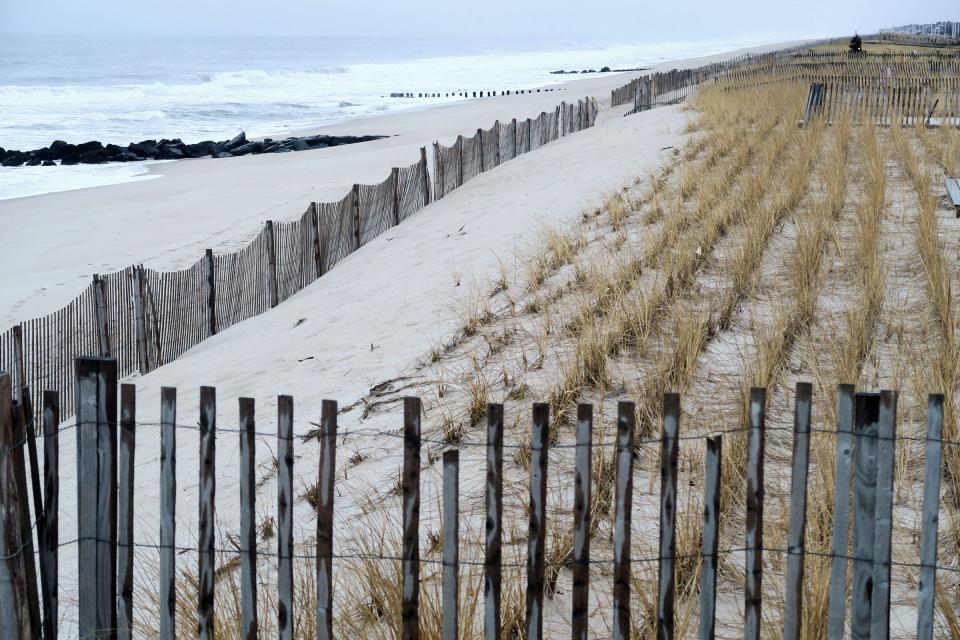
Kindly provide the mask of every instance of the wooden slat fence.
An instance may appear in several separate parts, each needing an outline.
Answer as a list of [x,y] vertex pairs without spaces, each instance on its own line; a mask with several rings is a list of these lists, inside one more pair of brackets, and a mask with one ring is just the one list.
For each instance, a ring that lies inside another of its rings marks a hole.
[[490,129],[479,129],[470,137],[460,135],[451,147],[435,142],[433,146],[434,164],[434,197],[440,199],[476,176],[518,156],[538,148],[561,137],[594,126],[599,108],[594,98],[580,99],[576,105],[563,103],[550,112],[542,112],[539,116],[520,121],[514,119],[509,123],[495,122]]
[[[960,446],[942,439],[943,396],[931,395],[928,403],[923,500],[923,540],[916,563],[893,560],[890,555],[898,437],[895,392],[855,393],[850,385],[839,385],[836,428],[811,428],[811,384],[797,383],[794,427],[768,425],[765,389],[752,389],[748,423],[735,430],[749,437],[745,457],[747,514],[745,547],[718,548],[722,438],[683,435],[680,396],[665,393],[661,437],[642,440],[660,448],[660,523],[658,553],[649,558],[632,556],[633,477],[650,469],[635,469],[635,404],[621,401],[613,437],[597,438],[591,405],[578,406],[576,445],[550,439],[549,404],[534,404],[530,443],[503,443],[503,405],[489,404],[487,441],[463,441],[443,454],[443,639],[455,640],[461,623],[457,609],[461,562],[484,565],[485,595],[482,618],[485,638],[496,638],[502,624],[500,602],[503,447],[526,445],[531,453],[526,608],[523,624],[527,638],[542,638],[545,600],[562,594],[545,589],[544,533],[547,527],[547,467],[551,448],[575,448],[574,474],[564,470],[551,486],[574,494],[573,565],[565,559],[551,571],[573,567],[573,637],[588,638],[590,563],[613,564],[612,638],[630,638],[632,633],[631,572],[641,562],[657,566],[657,637],[673,638],[676,545],[677,467],[683,449],[705,443],[702,545],[704,562],[699,572],[700,638],[714,637],[718,562],[745,564],[743,629],[746,637],[760,637],[761,624],[775,624],[764,607],[770,580],[784,580],[784,638],[803,636],[803,563],[810,553],[804,544],[809,442],[811,432],[835,438],[837,456],[856,472],[836,475],[837,504],[853,504],[852,536],[848,517],[833,520],[834,540],[842,532],[843,547],[813,555],[831,559],[841,581],[831,585],[829,607],[831,638],[846,626],[852,638],[886,637],[890,630],[890,593],[917,592],[916,604],[897,604],[915,610],[918,639],[931,640],[938,624],[934,616],[936,575],[960,570],[937,562],[937,517],[943,445]],[[24,407],[11,400],[11,375],[0,371],[0,520],[0,634],[5,638],[57,638],[57,625],[39,625],[55,602],[59,548],[70,543],[86,547],[79,560],[85,587],[78,592],[78,624],[84,637],[102,637],[108,629],[129,638],[134,599],[130,569],[140,553],[158,553],[164,559],[157,588],[164,603],[175,597],[173,521],[176,510],[175,431],[190,428],[199,432],[200,487],[195,499],[199,529],[196,620],[201,637],[211,637],[216,614],[214,554],[236,553],[242,565],[243,628],[257,629],[257,589],[278,589],[278,635],[290,638],[300,599],[292,572],[293,559],[315,562],[319,587],[315,594],[319,638],[331,638],[337,611],[332,593],[333,575],[344,560],[397,562],[398,558],[354,554],[336,543],[333,515],[337,444],[348,444],[352,438],[371,438],[403,449],[401,526],[387,536],[402,541],[402,580],[396,584],[404,638],[420,637],[420,568],[424,561],[418,529],[422,477],[421,446],[428,441],[421,433],[419,398],[405,399],[401,431],[362,430],[337,434],[336,403],[324,400],[319,432],[294,433],[294,399],[279,396],[277,434],[256,432],[254,400],[239,399],[239,428],[223,428],[239,435],[241,462],[241,543],[226,549],[216,548],[218,520],[213,520],[216,390],[202,387],[199,425],[176,424],[176,389],[162,390],[161,484],[164,503],[159,513],[138,513],[133,488],[136,429],[156,426],[137,423],[135,387],[124,384],[117,434],[117,364],[115,359],[79,358],[75,369],[83,414],[77,418],[79,457],[90,460],[78,482],[79,541],[49,542],[58,515],[42,505],[56,504],[58,427],[58,394],[43,393],[43,409],[53,455],[45,455],[46,490],[32,489],[38,519],[33,523],[25,506],[32,496],[24,474]],[[258,551],[253,530],[255,447],[266,437],[277,438],[278,550],[276,578],[256,577]],[[457,521],[459,448],[485,449],[487,530],[483,563],[462,559]],[[789,548],[765,547],[760,526],[766,496],[764,441],[769,431],[790,431],[794,441],[789,496],[781,496],[790,518]],[[590,556],[591,461],[602,447],[615,468],[613,558]],[[319,478],[316,519],[297,531],[316,531],[316,539],[295,541],[291,503],[295,462],[293,445],[316,438],[321,442],[319,467],[298,473]],[[160,546],[131,539],[133,518],[157,518],[161,532]],[[42,610],[37,603],[32,530],[39,540],[39,579],[45,586]],[[174,609],[161,607],[160,635],[172,638]],[[764,564],[762,555],[787,559],[786,574],[765,574],[780,561]],[[845,574],[853,567],[852,598],[847,599]],[[958,608],[948,597],[937,606]],[[915,569],[921,580],[903,577]]]

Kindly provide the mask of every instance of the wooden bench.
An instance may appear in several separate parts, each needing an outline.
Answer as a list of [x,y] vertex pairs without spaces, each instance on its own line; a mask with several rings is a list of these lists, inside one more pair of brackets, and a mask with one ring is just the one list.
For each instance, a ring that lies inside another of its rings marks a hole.
[[957,211],[957,217],[960,217],[960,180],[953,178],[946,178],[945,181],[946,187],[950,198]]

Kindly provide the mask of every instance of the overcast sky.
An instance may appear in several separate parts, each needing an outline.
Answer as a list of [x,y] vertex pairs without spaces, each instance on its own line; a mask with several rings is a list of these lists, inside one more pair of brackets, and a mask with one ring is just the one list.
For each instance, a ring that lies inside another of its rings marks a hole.
[[638,0],[483,0],[471,2],[461,0],[269,0],[0,0],[0,33],[15,34],[157,35],[170,34],[207,35],[396,35],[460,37],[469,40],[494,35],[604,42],[752,39],[842,35],[858,30],[865,33],[884,26],[949,19],[960,20],[960,3],[956,0],[664,0],[653,2]]

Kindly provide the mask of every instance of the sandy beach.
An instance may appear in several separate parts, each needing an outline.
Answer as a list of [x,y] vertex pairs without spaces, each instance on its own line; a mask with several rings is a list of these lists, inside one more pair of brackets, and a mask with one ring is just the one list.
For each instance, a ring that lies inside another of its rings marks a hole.
[[[468,135],[499,120],[534,117],[542,111],[550,111],[561,102],[595,95],[602,107],[609,106],[609,92],[638,73],[600,74],[567,82],[548,92],[477,99],[357,119],[311,131],[280,132],[276,135],[324,133],[350,135],[378,134],[391,136],[374,142],[289,154],[221,159],[202,159],[154,164],[149,173],[162,176],[156,179],[0,201],[0,219],[7,230],[5,236],[14,251],[4,253],[0,265],[0,324],[5,326],[49,312],[68,302],[84,288],[94,273],[108,273],[136,263],[159,269],[183,268],[195,262],[207,247],[223,253],[245,245],[267,219],[288,220],[300,215],[310,201],[338,200],[355,183],[379,183],[393,167],[416,163],[421,145],[429,148],[434,140],[449,144],[460,134]],[[791,44],[781,44],[740,50],[716,56],[663,63],[653,70],[687,67]],[[600,182],[605,174],[590,169]]]

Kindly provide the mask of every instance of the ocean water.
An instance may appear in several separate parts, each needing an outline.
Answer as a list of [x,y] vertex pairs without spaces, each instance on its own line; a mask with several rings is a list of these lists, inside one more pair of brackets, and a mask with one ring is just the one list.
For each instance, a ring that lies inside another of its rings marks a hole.
[[[709,54],[752,44],[741,42],[659,43],[597,46],[544,40],[484,41],[364,38],[245,38],[55,39],[0,36],[0,148],[26,150],[46,146],[58,138],[73,143],[92,140],[123,145],[144,139],[180,138],[187,142],[228,139],[243,130],[250,136],[276,135],[389,110],[419,107],[452,99],[390,99],[390,92],[440,92],[515,89],[560,82],[571,77],[549,74],[554,69],[622,68],[646,66],[670,59]],[[0,200],[144,178],[147,163],[74,167],[0,168]]]

